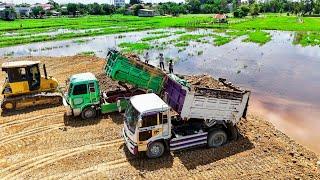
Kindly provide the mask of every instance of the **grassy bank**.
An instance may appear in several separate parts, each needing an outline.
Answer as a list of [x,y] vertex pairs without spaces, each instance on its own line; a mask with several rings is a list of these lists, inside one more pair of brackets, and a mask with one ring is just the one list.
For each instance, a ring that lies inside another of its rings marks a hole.
[[[320,18],[305,18],[299,19],[294,16],[266,15],[256,18],[247,17],[243,19],[229,18],[229,24],[215,24],[212,15],[182,15],[178,17],[161,17],[145,18],[133,16],[114,15],[112,16],[88,16],[76,18],[69,18],[63,17],[59,18],[37,19],[19,19],[12,22],[4,21],[0,21],[0,47],[3,47],[35,42],[69,39],[79,37],[84,37],[118,33],[136,31],[151,29],[156,29],[172,27],[195,28],[207,28],[232,29],[241,30],[240,33],[245,32],[242,30],[270,30],[307,31],[320,32]],[[153,40],[158,38],[162,38],[166,32],[164,31],[159,31],[157,36],[146,38],[145,41]],[[58,29],[67,30],[59,32]],[[177,34],[185,32],[177,32]]]

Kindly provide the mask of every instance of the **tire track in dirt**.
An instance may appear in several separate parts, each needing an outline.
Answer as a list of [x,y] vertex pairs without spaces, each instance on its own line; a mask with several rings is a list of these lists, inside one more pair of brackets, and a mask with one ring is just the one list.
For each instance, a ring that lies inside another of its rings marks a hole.
[[[64,106],[58,106],[60,107],[55,107],[51,108],[49,107],[45,109],[36,110],[36,108],[34,111],[28,112],[21,111],[21,112],[17,114],[4,116],[0,116],[0,125],[6,123],[13,121],[21,120],[22,119],[26,119],[35,118],[39,116],[44,116],[49,114],[58,113],[56,114],[62,113],[66,112],[65,111],[63,107]],[[57,108],[59,109],[56,109]]]
[[45,178],[52,179],[62,179],[66,180],[71,179],[88,179],[88,177],[91,177],[100,172],[103,172],[112,170],[118,168],[124,167],[129,165],[131,164],[127,161],[131,160],[126,158],[121,158],[119,159],[113,160],[111,161],[98,164],[91,167],[86,168],[78,170],[73,171],[69,171],[67,174],[69,175],[63,174],[53,175]]
[[2,170],[0,170],[0,174],[3,174],[2,178],[4,179],[8,179],[17,178],[17,176],[22,176],[22,175],[33,171],[34,170],[62,159],[70,157],[74,155],[82,153],[88,151],[112,146],[119,145],[123,144],[123,139],[117,139],[115,140],[114,140],[92,144],[84,145],[79,147],[68,149],[66,149],[46,154],[16,163]]
[[4,123],[0,126],[2,128],[4,128],[15,125],[20,125],[31,122],[38,120],[42,118],[46,119],[49,118],[61,116],[64,116],[58,113],[60,112],[56,112],[54,113],[48,114],[36,116],[37,117],[32,117],[24,119],[17,120],[11,121]]
[[12,135],[6,136],[0,139],[0,146],[4,145],[13,141],[15,141],[20,140],[33,135],[41,133],[46,132],[57,129],[64,126],[64,123],[58,123],[60,124],[56,124],[45,126],[43,126],[39,127],[24,131],[19,132]]
[[242,161],[241,159],[234,161],[231,157],[230,159],[226,159],[222,162],[221,163],[213,164],[213,166],[200,172],[197,172],[195,176],[193,176],[197,179],[198,178],[210,179],[212,177],[231,178],[232,180],[232,176],[235,176],[239,178],[241,177],[241,174],[247,177],[256,173],[260,173],[265,172],[272,171],[280,164],[279,157],[280,156],[271,156],[255,155],[254,153],[252,157],[245,157],[243,158],[247,160],[246,161]]

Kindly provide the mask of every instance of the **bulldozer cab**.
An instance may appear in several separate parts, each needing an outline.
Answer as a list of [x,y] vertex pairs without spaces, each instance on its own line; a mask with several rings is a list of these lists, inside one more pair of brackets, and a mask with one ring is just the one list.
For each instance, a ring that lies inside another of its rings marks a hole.
[[40,84],[41,76],[39,66],[40,61],[18,61],[14,62],[7,62],[2,64],[2,70],[6,72],[7,73],[7,77],[6,81],[10,83],[24,82],[27,81],[29,86],[29,90],[32,91],[37,90],[40,88]]

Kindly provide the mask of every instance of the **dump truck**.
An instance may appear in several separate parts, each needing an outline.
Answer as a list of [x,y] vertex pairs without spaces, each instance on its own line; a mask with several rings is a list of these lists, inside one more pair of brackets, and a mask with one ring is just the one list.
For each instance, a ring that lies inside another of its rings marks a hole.
[[[67,115],[80,116],[84,119],[88,119],[96,117],[99,113],[103,114],[125,110],[129,98],[134,95],[150,92],[154,92],[158,94],[161,94],[163,90],[163,86],[166,81],[166,74],[155,67],[134,59],[134,57],[127,57],[114,50],[109,50],[107,57],[107,61],[104,70],[106,75],[119,83],[119,85],[124,87],[125,90],[121,90],[104,92],[100,92],[99,82],[95,76],[91,73],[82,73],[73,75],[69,78],[67,86],[68,91],[65,95],[64,100],[64,105],[68,107]],[[128,84],[134,87],[128,88]]]
[[199,146],[218,147],[237,137],[238,132],[236,126],[240,119],[246,116],[250,93],[251,92],[235,88],[233,91],[228,90],[199,87],[190,88],[183,86],[175,80],[169,78],[165,86],[165,92],[162,98],[153,93],[139,95],[131,97],[125,113],[124,127],[122,133],[126,146],[132,154],[136,155],[140,152],[145,152],[148,158],[156,158],[162,156],[166,150],[173,151]]
[[6,78],[2,88],[3,99],[1,103],[1,109],[4,111],[12,111],[20,109],[23,109],[34,106],[48,104],[58,105],[62,104],[62,97],[60,92],[59,85],[58,81],[54,78],[47,75],[45,64],[43,64],[43,68],[44,76],[41,76],[40,67],[40,61],[14,61],[12,62],[6,62],[2,64],[2,69],[6,74]]
[[125,109],[127,105],[127,100],[132,96],[144,93],[147,93],[142,90],[134,88],[123,90],[120,89],[106,92],[102,92],[100,89],[99,82],[95,75],[89,72],[83,73],[72,75],[67,82],[67,91],[64,95],[64,99],[63,104],[68,108],[66,114],[69,116],[81,116],[82,119],[90,119],[96,117],[100,113],[104,114],[114,112],[121,111]]

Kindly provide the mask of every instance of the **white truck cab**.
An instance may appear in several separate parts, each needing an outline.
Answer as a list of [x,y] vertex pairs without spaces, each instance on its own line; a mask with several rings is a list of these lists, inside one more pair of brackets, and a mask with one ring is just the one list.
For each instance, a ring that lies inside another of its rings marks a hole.
[[148,94],[138,95],[131,98],[127,109],[125,113],[125,119],[123,131],[123,136],[125,140],[127,146],[130,152],[135,155],[139,152],[146,151],[148,157],[153,158],[160,157],[163,153],[165,149],[165,144],[163,140],[171,138],[171,123],[170,108],[160,97],[153,93]]

